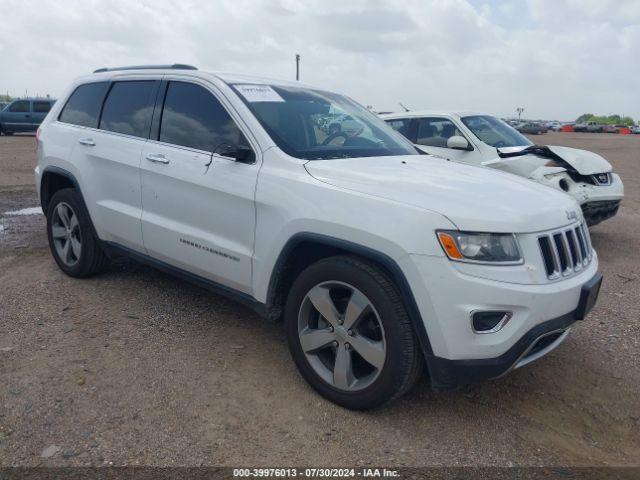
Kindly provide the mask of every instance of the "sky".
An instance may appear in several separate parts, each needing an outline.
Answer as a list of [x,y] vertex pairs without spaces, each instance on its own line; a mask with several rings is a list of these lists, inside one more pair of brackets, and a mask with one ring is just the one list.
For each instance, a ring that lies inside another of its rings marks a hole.
[[516,107],[524,107],[523,118],[572,120],[584,113],[629,115],[640,120],[640,0],[268,0],[0,0],[0,93],[61,95],[72,79],[100,67],[139,64],[189,63],[207,71],[236,72],[287,79],[295,78],[295,53],[301,54],[301,82],[343,93],[379,111],[399,111],[399,101],[411,109],[444,109],[471,110],[503,116],[516,116]]

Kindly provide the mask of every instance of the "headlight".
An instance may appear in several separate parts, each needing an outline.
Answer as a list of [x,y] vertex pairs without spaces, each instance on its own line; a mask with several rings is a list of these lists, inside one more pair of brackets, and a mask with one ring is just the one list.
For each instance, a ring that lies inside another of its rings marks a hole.
[[463,262],[511,265],[523,263],[523,259],[514,234],[484,233],[453,231],[438,231],[437,235],[441,245],[450,260]]

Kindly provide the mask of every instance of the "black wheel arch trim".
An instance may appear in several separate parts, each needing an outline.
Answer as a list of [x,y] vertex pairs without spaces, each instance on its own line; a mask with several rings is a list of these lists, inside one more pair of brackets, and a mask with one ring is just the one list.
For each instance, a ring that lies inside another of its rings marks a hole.
[[90,227],[96,239],[100,240],[94,225],[81,188],[79,183],[75,176],[69,171],[59,167],[51,165],[47,165],[43,170],[40,177],[39,194],[41,207],[46,218],[47,212],[48,204],[45,204],[43,192],[43,185],[42,183],[47,173],[54,174],[64,177],[71,182],[73,186],[78,192],[81,201],[90,221]]
[[[79,183],[74,175],[70,172],[66,170],[56,166],[49,165],[44,168],[41,174],[40,181],[39,189],[41,206],[46,216],[46,207],[49,207],[45,203],[43,191],[43,182],[47,173],[55,174],[64,177],[72,183],[74,187],[79,192],[84,204],[84,197],[81,189]],[[86,208],[86,202],[85,205]]]
[[301,232],[294,235],[289,239],[281,250],[272,270],[267,293],[267,311],[272,311],[277,288],[279,277],[282,272],[289,256],[298,245],[304,242],[312,242],[340,249],[377,263],[383,266],[391,276],[397,287],[410,318],[424,356],[428,364],[433,352],[425,326],[412,291],[406,277],[396,261],[386,254],[374,249],[350,241],[316,233],[306,232]]

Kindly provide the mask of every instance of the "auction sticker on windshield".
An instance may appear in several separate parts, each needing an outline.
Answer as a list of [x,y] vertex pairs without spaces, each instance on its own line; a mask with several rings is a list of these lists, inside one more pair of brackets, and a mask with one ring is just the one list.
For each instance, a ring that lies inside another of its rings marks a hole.
[[247,101],[252,102],[284,102],[284,99],[268,85],[236,85],[234,86],[238,92],[244,96]]

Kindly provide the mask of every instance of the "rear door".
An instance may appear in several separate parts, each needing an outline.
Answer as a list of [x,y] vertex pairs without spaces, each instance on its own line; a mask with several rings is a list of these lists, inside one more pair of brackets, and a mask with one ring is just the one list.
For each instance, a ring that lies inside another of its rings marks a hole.
[[207,83],[169,79],[160,91],[162,108],[156,124],[155,115],[152,137],[144,149],[141,166],[143,211],[142,226],[145,247],[149,255],[171,265],[240,291],[250,294],[255,218],[254,196],[260,158],[251,164],[241,163],[217,153],[224,144],[242,144],[250,147],[257,153],[255,142],[249,143],[239,125],[240,119],[223,97]]
[[50,110],[54,102],[47,100],[34,100],[32,104],[32,127],[34,131],[38,129],[37,128],[42,122]]
[[140,221],[142,212],[140,178],[140,161],[143,147],[148,137],[159,80],[126,80],[83,85],[76,90],[61,113],[60,120],[82,125],[72,155],[74,164],[82,175],[83,193],[97,232],[100,238],[140,252],[144,251]]
[[31,129],[31,100],[17,100],[10,104],[2,114],[2,123],[4,131],[13,132],[17,132],[15,133],[30,131]]

